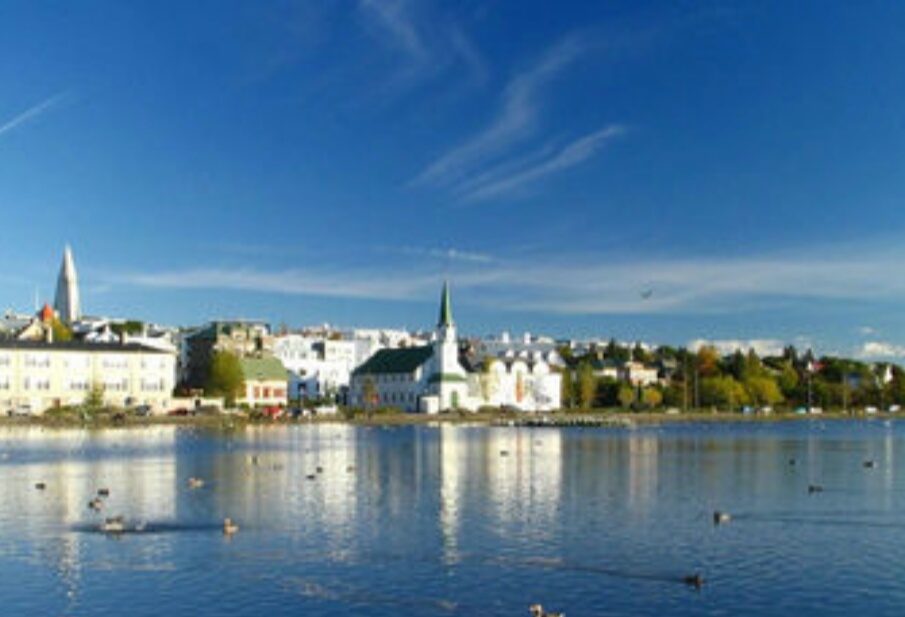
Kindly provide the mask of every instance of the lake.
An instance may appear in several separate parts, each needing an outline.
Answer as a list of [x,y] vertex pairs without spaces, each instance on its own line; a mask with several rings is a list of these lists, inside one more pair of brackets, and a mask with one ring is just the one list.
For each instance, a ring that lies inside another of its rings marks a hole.
[[[716,616],[901,615],[905,595],[901,568],[905,547],[905,422],[878,419],[870,421],[680,424],[631,428],[521,428],[442,425],[371,428],[342,425],[252,426],[231,432],[167,426],[89,431],[21,426],[0,427],[0,583],[4,615],[103,616],[419,615],[436,616],[465,614],[526,616],[533,602],[568,615],[697,615]],[[103,533],[99,525],[111,516],[123,516],[126,533]],[[223,534],[225,517],[239,525],[237,534]],[[684,580],[697,572],[705,579],[700,589]],[[723,525],[713,522],[716,510],[731,514]],[[99,512],[87,507],[103,488]]]

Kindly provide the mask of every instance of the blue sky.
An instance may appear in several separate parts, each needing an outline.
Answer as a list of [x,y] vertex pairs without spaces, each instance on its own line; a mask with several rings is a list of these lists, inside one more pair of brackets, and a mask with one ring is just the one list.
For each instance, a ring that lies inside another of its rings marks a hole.
[[463,334],[530,331],[560,337],[599,337],[682,345],[697,339],[792,343],[826,353],[893,358],[905,356],[905,112],[905,2],[519,2],[364,0],[253,2],[30,2],[0,2],[0,205],[4,240],[0,245],[0,306],[23,310],[51,296],[64,245],[74,248],[86,312],[189,326],[217,317],[248,317],[297,326],[327,322],[343,326],[432,328],[443,278],[451,280],[455,317]]

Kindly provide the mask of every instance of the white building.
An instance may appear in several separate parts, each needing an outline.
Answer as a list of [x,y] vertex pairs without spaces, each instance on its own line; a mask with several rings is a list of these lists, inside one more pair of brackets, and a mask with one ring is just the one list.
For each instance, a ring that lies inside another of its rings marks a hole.
[[386,349],[379,351],[352,373],[349,404],[354,407],[392,407],[411,412],[435,413],[452,409],[475,411],[484,406],[509,406],[522,410],[550,410],[560,408],[561,378],[539,354],[537,358],[489,358],[477,369],[469,371],[460,360],[460,352],[452,315],[448,285],[444,284],[441,300],[440,315],[432,344],[398,349]]
[[349,386],[352,371],[369,357],[379,348],[375,342],[369,339],[353,340],[335,338],[334,334],[323,335],[287,334],[275,338],[273,354],[291,374],[289,388],[290,398],[308,398],[331,397]]
[[148,405],[155,410],[163,410],[171,403],[175,382],[175,354],[139,345],[91,344],[76,342],[0,341],[0,410],[5,411],[16,408],[27,408],[33,413],[40,413],[49,408],[82,403],[93,387],[102,387],[105,404],[124,407],[136,405]]

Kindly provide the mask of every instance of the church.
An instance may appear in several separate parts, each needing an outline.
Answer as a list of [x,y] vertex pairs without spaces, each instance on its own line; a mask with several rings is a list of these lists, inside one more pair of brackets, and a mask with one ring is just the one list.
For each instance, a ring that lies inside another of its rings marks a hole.
[[396,408],[404,411],[432,414],[452,410],[476,411],[482,407],[509,407],[526,411],[549,411],[559,407],[561,376],[540,360],[515,363],[486,357],[480,369],[467,369],[461,359],[455,324],[452,315],[449,285],[444,283],[441,298],[439,316],[432,343],[424,346],[380,350],[352,373],[348,404],[358,408]]

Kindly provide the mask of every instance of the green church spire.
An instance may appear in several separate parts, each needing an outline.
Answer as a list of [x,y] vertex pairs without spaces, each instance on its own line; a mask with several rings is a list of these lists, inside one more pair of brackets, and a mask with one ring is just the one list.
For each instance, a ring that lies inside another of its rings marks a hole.
[[444,281],[441,299],[441,305],[438,326],[443,327],[449,327],[453,326],[453,322],[451,310],[451,306],[448,281]]

